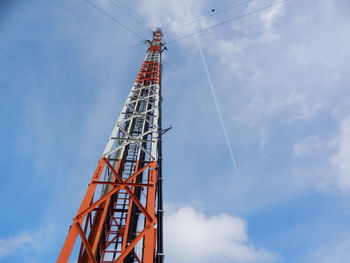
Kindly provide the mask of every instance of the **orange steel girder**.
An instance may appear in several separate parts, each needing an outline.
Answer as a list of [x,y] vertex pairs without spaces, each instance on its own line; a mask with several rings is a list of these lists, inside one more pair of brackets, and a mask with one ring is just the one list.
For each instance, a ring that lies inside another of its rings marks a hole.
[[[101,158],[89,185],[86,193],[81,205],[75,218],[74,218],[64,245],[57,261],[59,263],[68,262],[71,253],[78,235],[82,240],[82,246],[86,252],[86,256],[80,262],[97,262],[95,258],[96,247],[98,242],[93,239],[89,242],[86,232],[83,229],[83,222],[94,209],[102,207],[104,212],[97,225],[95,224],[96,229],[91,230],[90,233],[96,231],[95,237],[101,232],[103,219],[106,215],[105,208],[110,201],[112,195],[123,189],[129,193],[133,204],[137,206],[145,216],[147,220],[143,230],[138,235],[128,246],[125,246],[119,257],[113,262],[117,263],[122,262],[139,241],[144,237],[143,246],[143,262],[153,262],[155,255],[155,240],[157,218],[156,217],[154,207],[156,196],[157,172],[157,162],[151,162],[139,169],[131,176],[127,179],[123,180],[115,169],[114,169],[106,158]],[[133,193],[132,188],[137,187],[148,187],[147,202],[146,208],[142,205],[137,197]],[[97,200],[93,202],[94,193],[97,184],[106,184],[112,186],[108,192]],[[103,169],[106,165],[111,169],[116,179],[112,182],[101,181],[100,177]],[[145,170],[149,167],[149,176],[147,184],[138,184],[132,183],[136,176]]]

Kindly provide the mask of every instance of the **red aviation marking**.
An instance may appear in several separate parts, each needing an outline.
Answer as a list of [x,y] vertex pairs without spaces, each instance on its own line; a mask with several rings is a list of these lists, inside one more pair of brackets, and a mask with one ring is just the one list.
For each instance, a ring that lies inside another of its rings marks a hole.
[[158,45],[152,45],[151,47],[150,45],[149,51],[158,52],[160,52],[160,48],[162,48]]
[[159,31],[157,31],[153,33],[154,37],[159,37],[159,39],[162,35],[163,34]]
[[149,85],[156,84],[160,84],[160,63],[156,62],[152,62],[144,61],[144,63],[142,65],[136,78],[136,82],[141,83],[139,84]]

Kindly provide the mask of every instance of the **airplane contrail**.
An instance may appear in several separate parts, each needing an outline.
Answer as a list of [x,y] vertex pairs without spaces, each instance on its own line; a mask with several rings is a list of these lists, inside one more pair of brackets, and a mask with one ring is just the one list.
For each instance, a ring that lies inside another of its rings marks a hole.
[[[231,159],[235,169],[237,170],[236,162],[233,153],[230,141],[224,121],[221,110],[220,105],[219,105],[215,90],[210,73],[208,68],[207,63],[202,50],[198,35],[195,35],[195,37],[197,45],[200,55],[203,66],[205,70],[206,75],[209,85],[210,89],[215,105],[216,109],[220,122],[224,135],[227,147],[229,151]],[[189,5],[188,0],[185,0],[186,4],[189,14],[191,14],[191,10]]]
[[206,75],[209,85],[211,93],[213,98],[220,122],[224,135],[227,146],[235,169],[237,169],[236,162],[233,153],[229,137],[227,131],[224,121],[219,103],[217,98],[215,89],[212,80],[207,64],[206,60],[203,53],[201,45],[199,41],[198,36],[196,36],[196,40],[201,59],[205,70]]

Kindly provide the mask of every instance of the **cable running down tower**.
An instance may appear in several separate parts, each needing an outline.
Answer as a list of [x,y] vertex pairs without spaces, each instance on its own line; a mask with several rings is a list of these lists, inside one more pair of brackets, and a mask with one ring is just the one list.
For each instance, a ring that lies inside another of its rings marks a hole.
[[[163,213],[162,190],[162,127],[161,104],[162,100],[161,93],[161,54],[165,47],[162,41],[162,33],[160,29],[153,32],[153,39],[147,41],[148,47],[146,56],[139,70],[138,74],[119,116],[92,178],[77,214],[74,218],[66,239],[57,261],[59,263],[65,263],[75,260],[80,263],[163,263]],[[69,258],[74,251],[78,254],[76,259]],[[80,248],[76,246],[78,236],[81,240]]]

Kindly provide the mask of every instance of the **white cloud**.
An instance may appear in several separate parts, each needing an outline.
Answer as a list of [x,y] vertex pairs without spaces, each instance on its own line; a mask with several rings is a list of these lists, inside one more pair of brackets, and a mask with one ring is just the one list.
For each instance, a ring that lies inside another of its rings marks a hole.
[[295,90],[287,90],[289,87],[281,87],[281,91],[274,92],[267,89],[265,93],[258,96],[256,94],[252,94],[249,104],[246,105],[241,109],[244,117],[244,121],[249,121],[250,125],[257,125],[259,120],[265,120],[269,118],[274,118],[283,114],[286,122],[291,123],[301,121],[307,121],[313,119],[325,109],[328,103],[312,96],[311,92]]
[[261,14],[261,19],[265,27],[265,28],[270,29],[275,22],[284,14],[284,5],[280,4],[276,5],[267,11]]
[[321,149],[323,144],[322,143],[320,136],[317,135],[315,136],[308,137],[297,143],[293,145],[293,151],[295,156],[298,156],[311,155],[317,150]]
[[258,249],[249,241],[245,221],[238,217],[224,214],[208,216],[194,209],[193,207],[187,206],[166,214],[165,219],[165,243],[167,259],[168,263],[182,262],[186,263],[205,262],[236,262],[234,263],[252,262],[256,263],[261,262],[275,262],[278,258],[272,253],[262,249]]
[[341,127],[341,131],[336,140],[338,146],[337,153],[329,159],[332,165],[336,170],[336,173],[333,179],[335,184],[339,189],[343,191],[350,190],[350,117],[349,117],[342,121]]
[[[288,96],[285,102],[287,107],[291,107],[293,110],[293,115],[288,119],[291,120],[309,120],[313,118],[316,114],[323,110],[326,104],[323,102],[316,101],[312,101],[312,96],[312,94],[307,94],[304,92],[292,92],[288,94]],[[311,101],[313,102],[311,104],[310,101]]]
[[9,255],[15,252],[17,252],[21,249],[25,248],[29,246],[32,247],[36,247],[36,245],[35,238],[31,235],[27,233],[21,233],[16,236],[0,239],[0,259],[4,258]]
[[350,251],[350,239],[348,238],[337,243],[322,247],[318,249],[310,255],[307,257],[307,261],[306,262],[329,263],[341,263],[350,262],[349,249]]
[[[170,0],[161,2],[158,0],[149,1],[145,1],[141,0],[139,4],[137,9],[140,14],[146,18],[150,26],[155,27],[153,28],[160,26],[166,32],[171,29],[171,33],[165,35],[174,35],[185,34],[193,32],[196,28],[196,24],[192,22],[198,19],[191,19],[201,14],[201,10],[203,6],[203,2],[199,3],[197,1],[189,0],[182,0],[174,1]],[[191,8],[192,15],[188,8],[188,4]],[[195,7],[194,11],[191,7]]]

